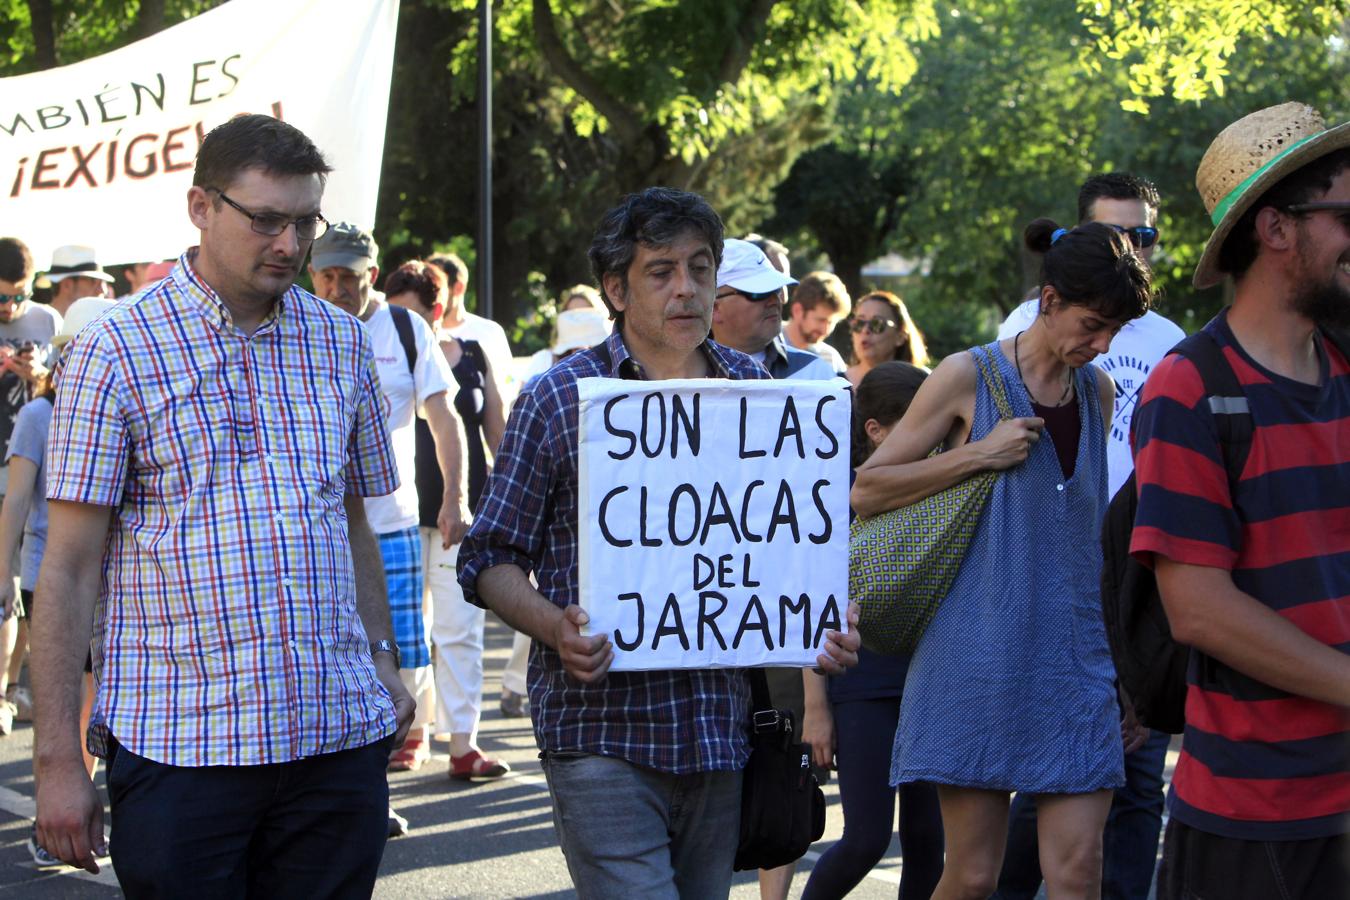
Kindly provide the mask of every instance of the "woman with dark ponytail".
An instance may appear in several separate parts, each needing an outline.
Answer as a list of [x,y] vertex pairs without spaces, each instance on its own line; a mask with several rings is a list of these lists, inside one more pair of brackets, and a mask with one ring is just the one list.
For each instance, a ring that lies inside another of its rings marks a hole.
[[[848,894],[879,862],[890,845],[899,800],[898,829],[903,860],[899,900],[928,900],[943,870],[942,823],[935,790],[930,784],[912,783],[893,788],[889,781],[891,746],[898,720],[908,658],[882,656],[860,648],[858,665],[844,678],[826,678],[804,669],[805,709],[802,738],[812,749],[814,764],[825,768],[836,758],[844,825],[842,837],[816,862],[802,896],[803,900],[837,900]],[[903,417],[928,371],[902,361],[880,362],[863,376],[855,391],[852,433],[852,466],[861,465]]]
[[[891,782],[937,784],[946,840],[946,865],[935,898],[987,897],[995,891],[1004,851],[1010,792],[1037,795],[1041,863],[1050,896],[1095,897],[1101,892],[1101,835],[1114,788],[1123,784],[1122,741],[1112,666],[1099,606],[1099,525],[1107,503],[1106,441],[1115,388],[1109,376],[1090,365],[1124,323],[1145,313],[1152,298],[1150,272],[1121,233],[1095,222],[1068,230],[1041,218],[1026,228],[1025,243],[1042,256],[1038,317],[1024,333],[946,358],[920,388],[906,416],[860,469],[850,498],[858,515],[873,515],[920,501],[983,471],[1000,471],[953,584],[916,648],[909,668],[892,758]],[[976,355],[1000,383],[1015,417],[1001,421]]]

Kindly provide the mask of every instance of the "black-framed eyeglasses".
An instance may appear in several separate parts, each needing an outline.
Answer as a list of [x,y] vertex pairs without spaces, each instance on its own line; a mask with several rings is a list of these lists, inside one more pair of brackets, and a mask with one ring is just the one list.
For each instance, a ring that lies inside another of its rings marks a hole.
[[16,304],[20,304],[31,298],[31,293],[19,293],[17,294],[0,294],[0,305]]
[[898,326],[895,321],[883,318],[872,318],[868,319],[854,318],[849,323],[849,330],[855,335],[867,331],[873,334],[883,334],[887,329]]
[[1158,241],[1159,231],[1156,227],[1146,226],[1138,226],[1128,227],[1113,224],[1109,225],[1118,232],[1127,236],[1135,250],[1150,248]]
[[1298,214],[1325,211],[1334,213],[1344,228],[1350,229],[1350,201],[1319,201],[1313,202],[1294,204],[1284,207],[1287,212]]
[[753,302],[761,302],[780,297],[780,289],[764,292],[750,292],[738,289],[732,288],[732,290],[723,294],[717,295],[716,299],[721,299],[735,295],[740,295]]
[[279,213],[253,213],[234,201],[218,188],[207,188],[216,192],[225,203],[250,219],[253,232],[269,236],[281,235],[289,225],[295,225],[297,240],[313,240],[325,233],[330,224],[320,215],[311,215],[293,219]]

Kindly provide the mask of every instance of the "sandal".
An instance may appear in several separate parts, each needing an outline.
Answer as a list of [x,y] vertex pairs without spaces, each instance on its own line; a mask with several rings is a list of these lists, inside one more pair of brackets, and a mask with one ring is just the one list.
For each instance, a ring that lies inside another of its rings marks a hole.
[[486,781],[500,778],[510,772],[510,766],[503,761],[485,757],[477,750],[473,750],[463,756],[451,757],[449,776],[452,780],[479,781]]
[[416,771],[430,758],[430,751],[422,738],[408,737],[401,748],[391,755],[388,765],[388,771]]

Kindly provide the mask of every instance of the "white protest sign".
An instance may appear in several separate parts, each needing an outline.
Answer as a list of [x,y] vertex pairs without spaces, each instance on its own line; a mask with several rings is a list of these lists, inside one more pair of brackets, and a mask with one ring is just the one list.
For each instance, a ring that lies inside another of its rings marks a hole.
[[850,400],[844,381],[739,381],[708,379],[649,382],[590,378],[579,380],[579,598],[590,617],[587,634],[608,634],[615,648],[615,671],[756,666],[814,666],[827,630],[842,630],[847,604]]
[[326,218],[373,228],[386,122],[398,3],[394,0],[235,0],[111,53],[66,66],[0,81],[0,234],[17,236],[29,245],[40,271],[48,267],[53,247],[82,243],[96,248],[100,264],[114,264],[174,258],[198,239],[187,217],[187,196],[197,149],[208,130],[240,113],[266,113],[293,124],[312,139],[333,166],[321,207]]

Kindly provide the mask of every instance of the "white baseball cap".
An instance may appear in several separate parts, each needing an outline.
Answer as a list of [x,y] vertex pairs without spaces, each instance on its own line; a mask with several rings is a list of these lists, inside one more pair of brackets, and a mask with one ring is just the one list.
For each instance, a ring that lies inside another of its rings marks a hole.
[[717,274],[717,287],[729,286],[749,294],[767,294],[788,286],[798,284],[797,280],[776,270],[766,256],[756,245],[744,240],[731,238],[724,241],[723,258]]

